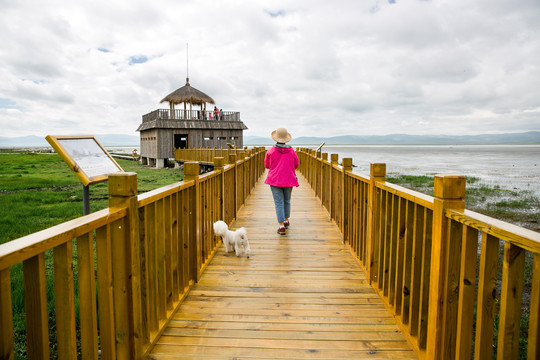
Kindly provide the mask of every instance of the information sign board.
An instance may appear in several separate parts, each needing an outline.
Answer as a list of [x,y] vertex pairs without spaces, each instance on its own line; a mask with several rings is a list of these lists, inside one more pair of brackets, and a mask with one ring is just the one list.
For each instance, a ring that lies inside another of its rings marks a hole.
[[56,136],[50,135],[45,138],[53,148],[68,165],[75,174],[80,180],[84,186],[105,181],[108,179],[108,174],[112,173],[123,172],[123,170],[95,138],[93,135],[65,136]]

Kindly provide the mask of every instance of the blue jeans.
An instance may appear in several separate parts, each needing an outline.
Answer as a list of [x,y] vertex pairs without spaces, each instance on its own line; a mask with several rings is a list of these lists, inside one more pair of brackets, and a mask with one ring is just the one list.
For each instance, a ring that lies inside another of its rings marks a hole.
[[279,223],[282,223],[286,218],[287,220],[290,216],[292,187],[282,187],[270,186],[273,196],[275,207],[277,219]]

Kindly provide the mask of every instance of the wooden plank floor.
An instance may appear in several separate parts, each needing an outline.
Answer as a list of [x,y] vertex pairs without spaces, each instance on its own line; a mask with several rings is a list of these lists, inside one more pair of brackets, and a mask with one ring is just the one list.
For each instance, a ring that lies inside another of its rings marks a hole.
[[344,359],[385,359],[389,358],[410,359],[417,358],[375,292],[366,281],[365,275],[348,250],[342,243],[338,229],[330,220],[305,180],[299,177],[301,185],[293,190],[291,226],[286,236],[276,234],[277,226],[271,193],[268,186],[259,182],[232,228],[246,227],[252,251],[251,258],[238,258],[232,253],[226,254],[222,244],[200,280],[192,290],[150,354],[149,359]]

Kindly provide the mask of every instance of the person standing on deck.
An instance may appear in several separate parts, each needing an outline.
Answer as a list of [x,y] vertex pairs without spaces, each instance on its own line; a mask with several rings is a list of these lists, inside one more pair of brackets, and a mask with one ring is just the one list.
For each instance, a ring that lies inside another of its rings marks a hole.
[[279,226],[277,233],[281,235],[286,235],[286,230],[290,224],[289,220],[291,208],[291,196],[293,186],[299,186],[295,171],[299,164],[299,160],[296,153],[292,147],[286,143],[290,141],[292,137],[285,128],[281,127],[272,132],[271,137],[277,143],[266,152],[264,163],[265,167],[270,170],[264,183],[270,185],[274,201],[277,219]]

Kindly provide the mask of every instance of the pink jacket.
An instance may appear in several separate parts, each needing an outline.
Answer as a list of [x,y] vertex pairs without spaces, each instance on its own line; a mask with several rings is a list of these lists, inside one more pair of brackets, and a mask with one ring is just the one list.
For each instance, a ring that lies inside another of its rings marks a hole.
[[277,148],[273,146],[266,153],[264,162],[265,166],[269,171],[265,183],[266,184],[279,187],[286,187],[299,186],[297,178],[294,170],[299,167],[299,160],[296,153],[293,148]]

